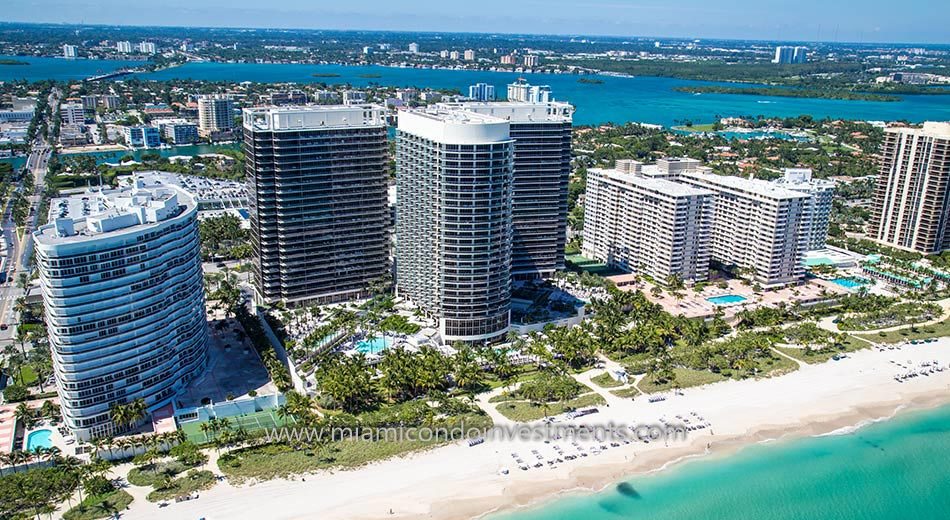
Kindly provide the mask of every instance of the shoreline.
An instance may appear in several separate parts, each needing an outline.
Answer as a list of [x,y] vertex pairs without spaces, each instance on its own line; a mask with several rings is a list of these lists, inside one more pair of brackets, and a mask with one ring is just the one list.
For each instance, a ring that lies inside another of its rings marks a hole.
[[200,517],[212,512],[219,518],[311,518],[318,513],[321,519],[421,518],[439,520],[478,518],[543,506],[564,497],[589,495],[625,480],[667,470],[698,457],[727,457],[748,446],[830,434],[845,434],[871,422],[888,419],[902,413],[950,403],[950,369],[900,383],[893,379],[898,368],[894,363],[937,361],[945,368],[950,362],[950,337],[934,343],[881,351],[869,349],[853,353],[847,359],[806,366],[783,376],[758,380],[728,381],[686,390],[661,402],[649,403],[646,399],[616,400],[596,414],[576,420],[573,424],[653,424],[660,418],[697,411],[711,423],[711,428],[691,432],[686,440],[668,443],[631,443],[550,467],[520,471],[509,454],[527,455],[533,448],[547,455],[552,446],[538,441],[489,440],[473,448],[461,442],[376,463],[356,469],[328,471],[237,486],[224,482],[201,494],[199,499],[158,508],[156,504],[134,501],[125,518],[161,518],[161,512],[173,511],[177,517]]
[[[749,448],[765,445],[801,441],[812,438],[828,436],[849,435],[873,424],[899,419],[902,415],[931,410],[950,405],[950,396],[936,396],[925,403],[913,402],[901,402],[875,407],[889,412],[877,417],[865,411],[855,410],[851,417],[836,417],[805,421],[795,430],[785,430],[780,426],[775,426],[741,436],[709,441],[710,447],[703,446],[705,439],[695,439],[689,446],[674,448],[680,455],[674,458],[658,456],[658,460],[668,459],[657,467],[653,459],[637,465],[634,470],[622,464],[623,469],[605,474],[605,470],[615,469],[606,465],[598,468],[579,468],[570,475],[578,484],[550,494],[538,495],[524,503],[502,506],[468,517],[454,515],[425,517],[431,518],[484,520],[499,515],[515,514],[544,507],[560,500],[575,497],[589,497],[606,491],[611,487],[633,479],[655,476],[677,468],[682,465],[697,461],[716,462],[733,456]],[[767,432],[783,432],[776,436],[769,436]],[[829,431],[824,431],[827,427],[835,427]]]

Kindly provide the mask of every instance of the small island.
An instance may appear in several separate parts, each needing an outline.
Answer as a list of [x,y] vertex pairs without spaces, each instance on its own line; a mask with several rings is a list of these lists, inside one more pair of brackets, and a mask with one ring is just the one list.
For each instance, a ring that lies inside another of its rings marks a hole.
[[708,86],[682,86],[673,88],[673,91],[697,94],[703,94],[707,93],[718,94],[757,95],[777,97],[806,98],[889,102],[901,101],[900,97],[892,95],[875,94],[841,89],[796,89],[772,87],[709,86]]
[[590,78],[582,77],[577,80],[578,83],[587,84],[604,84],[603,80],[602,80],[595,78]]
[[323,78],[329,78],[340,77],[340,74],[336,73],[314,73],[313,72],[312,77]]
[[29,62],[15,59],[5,58],[7,59],[0,59],[0,65],[9,65],[13,66],[18,65],[29,65]]
[[382,76],[381,74],[369,73],[367,74],[360,74],[359,77],[365,79],[372,79],[381,78]]

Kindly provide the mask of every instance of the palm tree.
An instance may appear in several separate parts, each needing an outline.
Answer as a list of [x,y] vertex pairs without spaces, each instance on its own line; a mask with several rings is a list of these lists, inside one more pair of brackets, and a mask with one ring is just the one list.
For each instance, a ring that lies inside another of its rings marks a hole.
[[204,422],[198,427],[205,435],[205,440],[206,442],[210,441],[209,432],[213,432],[213,428],[211,422]]
[[130,416],[129,411],[126,405],[120,404],[114,404],[110,410],[110,416],[112,421],[114,425],[119,426],[123,426],[127,424]]
[[34,410],[25,402],[21,402],[15,410],[14,415],[15,419],[20,422],[25,429],[31,429],[35,424],[36,418]]
[[22,296],[16,299],[14,305],[13,310],[19,317],[20,322],[26,321],[24,317],[29,311],[29,307],[26,302],[26,298]]
[[137,398],[127,405],[128,411],[128,419],[130,427],[146,417],[147,413],[147,406],[143,398]]

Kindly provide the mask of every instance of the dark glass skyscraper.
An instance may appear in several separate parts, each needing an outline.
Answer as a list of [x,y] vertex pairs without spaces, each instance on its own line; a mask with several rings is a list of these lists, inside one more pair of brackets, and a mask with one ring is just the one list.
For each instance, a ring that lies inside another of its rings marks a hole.
[[389,212],[387,201],[387,150],[385,112],[381,106],[363,106],[266,107],[245,109],[243,121],[255,283],[258,299],[266,303],[284,302],[291,305],[340,301],[365,295],[369,284],[388,274]]

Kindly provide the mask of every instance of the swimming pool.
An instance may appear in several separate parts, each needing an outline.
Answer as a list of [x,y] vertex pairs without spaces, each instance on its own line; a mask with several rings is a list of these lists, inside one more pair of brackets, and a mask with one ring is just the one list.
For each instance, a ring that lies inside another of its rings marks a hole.
[[358,352],[365,354],[377,354],[391,345],[391,340],[380,337],[370,339],[361,341],[357,343],[355,347]]
[[37,430],[30,433],[27,438],[27,451],[33,452],[37,447],[48,448],[52,447],[52,441],[51,439],[52,431],[48,429],[40,429],[42,430]]
[[728,305],[743,302],[747,300],[745,297],[739,295],[727,294],[728,295],[723,295],[706,298],[706,300],[716,305]]
[[869,284],[869,281],[863,279],[857,278],[836,278],[829,281],[843,287],[847,289],[853,289],[861,287]]

